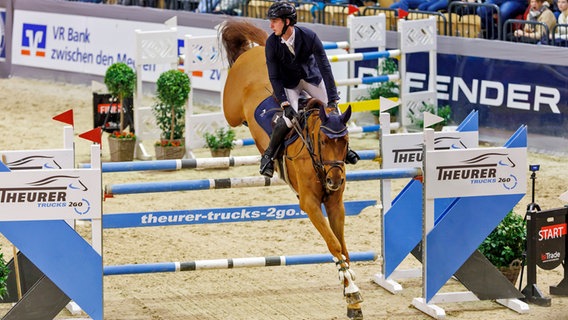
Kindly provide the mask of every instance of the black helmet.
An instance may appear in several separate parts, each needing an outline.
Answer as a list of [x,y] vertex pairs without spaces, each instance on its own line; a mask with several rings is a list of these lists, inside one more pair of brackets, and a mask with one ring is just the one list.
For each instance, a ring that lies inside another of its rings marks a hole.
[[284,20],[286,19],[290,19],[290,25],[296,24],[297,20],[297,15],[296,10],[294,4],[288,2],[282,1],[278,1],[271,5],[268,10],[267,15],[268,19],[273,19],[280,18]]

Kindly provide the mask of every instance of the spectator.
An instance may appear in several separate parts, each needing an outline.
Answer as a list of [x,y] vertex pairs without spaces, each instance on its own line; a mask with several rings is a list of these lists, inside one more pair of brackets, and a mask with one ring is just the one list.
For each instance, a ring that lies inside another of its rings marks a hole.
[[[498,20],[501,28],[506,20],[515,18],[515,17],[524,13],[526,6],[526,0],[486,0],[484,4],[496,4],[499,8],[499,15]],[[485,37],[489,39],[496,39],[499,34],[496,30],[498,27],[494,22],[494,15],[496,12],[489,7],[483,6],[477,9],[477,13],[481,18],[482,29],[485,30]]]
[[[530,0],[530,11],[526,19],[527,21],[544,23],[549,28],[548,32],[552,30],[556,24],[556,20],[552,11],[550,10],[548,2],[544,0]],[[543,37],[547,37],[546,30],[541,26],[530,23],[526,23],[523,28],[514,31],[512,40],[517,42],[532,43],[537,43],[543,40]]]
[[425,1],[418,6],[418,10],[422,11],[435,12],[442,10],[446,10],[448,6],[448,0],[432,0],[428,1]]
[[423,0],[400,0],[400,1],[393,3],[390,7],[390,8],[395,9],[401,9],[405,11],[412,9],[416,10],[421,3],[426,2]]
[[401,0],[394,3],[389,8],[396,9],[401,9],[405,11],[411,10],[416,10],[434,12],[448,8],[448,0]]
[[200,0],[198,6],[196,10],[196,12],[201,13],[209,13],[213,12],[215,8],[219,5],[220,1],[221,0]]
[[568,39],[568,0],[558,0],[557,5],[560,12],[557,19],[557,25],[563,25],[557,28],[554,36],[555,40],[554,45],[566,46]]
[[557,4],[560,14],[558,15],[557,20],[558,24],[568,24],[568,0],[558,0]]

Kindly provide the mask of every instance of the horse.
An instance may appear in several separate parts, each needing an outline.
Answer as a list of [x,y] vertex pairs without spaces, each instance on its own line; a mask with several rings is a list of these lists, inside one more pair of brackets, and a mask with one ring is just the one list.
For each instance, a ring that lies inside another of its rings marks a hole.
[[[350,106],[342,115],[335,109],[329,109],[319,100],[311,99],[300,113],[302,120],[296,123],[295,129],[301,137],[286,146],[282,156],[276,159],[275,169],[297,195],[300,207],[308,216],[311,222],[323,238],[338,268],[339,275],[347,305],[347,316],[351,319],[364,319],[361,307],[362,297],[354,281],[355,275],[349,264],[349,255],[344,237],[344,228],[345,212],[343,197],[345,185],[345,158],[347,151],[349,138],[346,124],[352,114]],[[272,94],[272,88],[269,81],[265,55],[265,42],[268,36],[265,31],[246,21],[228,20],[220,29],[220,39],[224,47],[230,67],[224,88],[223,99],[223,111],[228,124],[233,127],[244,125],[248,127],[259,152],[263,154],[268,145],[270,139],[269,135],[255,117],[259,105],[263,106],[263,112],[281,110]],[[320,207],[324,205],[328,218],[326,219]],[[301,127],[297,123],[304,123]]]

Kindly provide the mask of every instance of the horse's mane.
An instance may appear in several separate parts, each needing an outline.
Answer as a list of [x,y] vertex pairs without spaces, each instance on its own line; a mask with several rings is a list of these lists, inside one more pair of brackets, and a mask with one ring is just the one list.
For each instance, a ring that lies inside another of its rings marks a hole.
[[244,52],[255,45],[265,46],[266,41],[268,34],[263,30],[251,23],[239,20],[227,20],[221,27],[220,32],[221,40],[227,54],[227,59],[231,67],[238,57]]

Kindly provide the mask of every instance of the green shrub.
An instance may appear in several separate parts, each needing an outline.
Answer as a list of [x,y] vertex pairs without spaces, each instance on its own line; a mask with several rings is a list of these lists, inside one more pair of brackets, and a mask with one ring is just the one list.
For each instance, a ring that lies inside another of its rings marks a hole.
[[190,81],[188,75],[182,72],[174,69],[162,73],[157,80],[157,98],[158,102],[153,106],[152,110],[157,122],[158,126],[162,132],[161,137],[170,141],[183,138],[185,129],[185,108],[190,90]]
[[219,128],[213,134],[206,132],[204,135],[207,147],[213,150],[223,149],[227,149],[232,150],[234,146],[233,147],[233,142],[235,139],[236,134],[234,130],[230,128],[224,129],[226,128]]
[[104,82],[112,96],[118,99],[121,105],[120,114],[120,132],[124,131],[124,111],[122,107],[123,105],[124,99],[132,97],[136,84],[136,75],[132,68],[130,68],[126,63],[119,62],[111,65],[106,71],[104,78]]
[[511,211],[481,244],[478,249],[495,267],[507,267],[516,259],[521,259],[525,249],[526,237],[526,222],[522,216],[515,214]]

